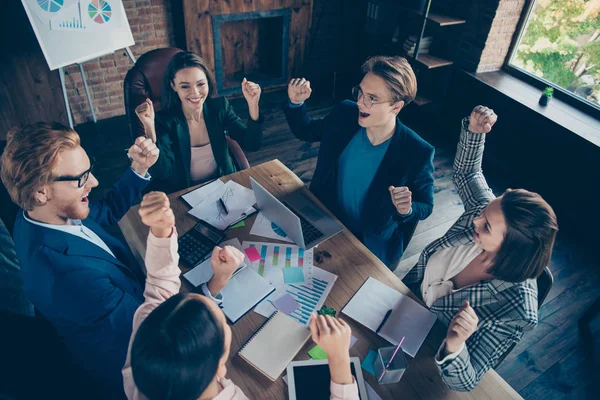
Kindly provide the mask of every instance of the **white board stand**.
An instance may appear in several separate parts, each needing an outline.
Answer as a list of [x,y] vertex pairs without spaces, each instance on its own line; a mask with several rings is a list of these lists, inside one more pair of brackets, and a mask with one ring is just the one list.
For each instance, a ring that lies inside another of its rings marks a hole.
[[[67,113],[70,128],[74,130],[74,125],[66,88],[65,81],[65,76],[63,67],[59,67],[59,75]],[[83,66],[83,62],[91,61],[87,60],[78,63],[84,86],[88,102],[94,123],[98,122],[97,121],[91,96],[87,82]],[[135,65],[136,60],[132,52],[129,47],[125,47],[126,52]]]

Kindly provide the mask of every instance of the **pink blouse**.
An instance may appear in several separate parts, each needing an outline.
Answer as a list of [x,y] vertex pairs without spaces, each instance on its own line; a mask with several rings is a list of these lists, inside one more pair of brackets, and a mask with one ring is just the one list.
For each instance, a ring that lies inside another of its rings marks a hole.
[[191,147],[190,181],[194,184],[201,183],[213,178],[217,175],[218,169],[210,143],[202,146]]

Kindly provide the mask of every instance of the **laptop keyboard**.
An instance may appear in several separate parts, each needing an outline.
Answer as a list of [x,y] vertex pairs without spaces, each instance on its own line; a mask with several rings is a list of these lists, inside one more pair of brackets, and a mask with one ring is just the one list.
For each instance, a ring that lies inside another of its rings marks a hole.
[[300,214],[298,213],[291,207],[286,203],[284,203],[288,209],[294,213],[295,215],[299,217],[304,240],[307,245],[320,238],[325,235],[319,230]]

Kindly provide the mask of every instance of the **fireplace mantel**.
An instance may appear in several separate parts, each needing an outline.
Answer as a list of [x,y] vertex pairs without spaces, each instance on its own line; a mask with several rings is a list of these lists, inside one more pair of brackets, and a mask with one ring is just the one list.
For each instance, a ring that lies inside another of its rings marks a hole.
[[[273,56],[280,58],[278,66],[282,68],[278,77],[270,77],[263,74],[256,74],[258,83],[264,88],[283,86],[293,76],[299,72],[304,60],[304,56],[312,19],[313,0],[184,0],[184,12],[187,49],[200,55],[208,64],[218,81],[216,90],[222,95],[241,92],[239,85],[232,86],[226,74],[240,67],[244,60],[236,60],[232,58],[254,60],[260,51],[258,36],[264,37],[265,28],[259,28],[257,22],[228,26],[222,30],[223,22],[242,21],[246,15],[249,20],[258,21],[257,18],[281,17],[281,29],[277,31],[277,38],[282,43],[281,50]],[[215,37],[214,32],[227,36],[222,38]],[[272,50],[263,48],[262,56]],[[260,29],[264,32],[259,35],[256,31]],[[266,24],[269,30],[273,24]]]

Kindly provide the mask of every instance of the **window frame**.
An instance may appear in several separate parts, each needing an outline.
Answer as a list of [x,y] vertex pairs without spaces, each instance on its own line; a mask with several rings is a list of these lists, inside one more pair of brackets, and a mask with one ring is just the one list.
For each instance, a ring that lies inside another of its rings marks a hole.
[[600,118],[600,106],[594,103],[582,98],[550,81],[535,75],[518,67],[509,64],[517,50],[522,37],[524,35],[527,24],[533,10],[536,0],[526,0],[521,16],[506,58],[503,67],[503,69],[520,79],[540,89],[540,96],[543,89],[547,86],[554,88],[554,93],[553,97],[557,98],[574,107],[597,118]]

